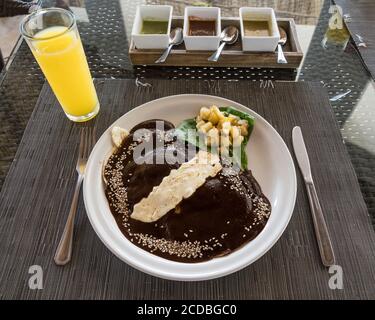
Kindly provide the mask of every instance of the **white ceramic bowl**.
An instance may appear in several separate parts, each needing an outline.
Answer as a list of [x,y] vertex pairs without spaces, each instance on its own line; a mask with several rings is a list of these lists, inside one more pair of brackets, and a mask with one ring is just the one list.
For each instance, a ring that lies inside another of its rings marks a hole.
[[152,254],[134,245],[122,234],[115,221],[109,208],[104,192],[104,185],[102,179],[102,165],[105,158],[112,148],[110,133],[110,128],[106,130],[96,144],[91,154],[87,165],[84,183],[84,198],[87,214],[92,225],[97,234],[106,246],[118,257],[130,265],[146,273],[163,278],[188,281],[197,280],[205,280],[220,277],[240,270],[258,259],[272,247],[282,234],[290,219],[293,211],[296,197],[296,175],[292,158],[283,140],[272,126],[264,119],[256,113],[240,104],[223,98],[211,96],[193,94],[195,95],[181,95],[171,96],[155,100],[142,105],[125,114],[112,124],[129,129],[144,120],[158,118],[170,121],[176,125],[185,119],[194,117],[202,106],[216,105],[220,107],[230,105],[240,110],[247,112],[255,117],[256,121],[254,129],[247,147],[249,162],[249,167],[258,181],[264,193],[269,199],[272,205],[272,211],[270,218],[262,232],[253,240],[238,250],[228,255],[205,262],[188,264],[167,260]]
[[[277,45],[280,38],[280,36],[274,11],[272,8],[261,7],[263,8],[255,7],[241,7],[239,10],[240,21],[241,35],[243,51],[256,52],[270,52],[275,51]],[[269,20],[270,25],[271,36],[245,36],[243,21],[245,20]]]
[[[134,42],[137,49],[164,49],[168,47],[170,40],[170,34],[172,18],[173,7],[168,5],[142,5],[137,7],[137,9],[133,25],[132,32],[132,38]],[[141,34],[142,25],[143,19],[151,19],[164,21],[168,21],[168,28],[166,34]]]
[[[220,41],[221,25],[221,17],[220,8],[214,7],[185,7],[184,19],[183,34],[186,50],[207,50],[212,51],[216,50],[219,46]],[[189,36],[189,16],[194,16],[199,18],[204,19],[216,20],[216,36]]]

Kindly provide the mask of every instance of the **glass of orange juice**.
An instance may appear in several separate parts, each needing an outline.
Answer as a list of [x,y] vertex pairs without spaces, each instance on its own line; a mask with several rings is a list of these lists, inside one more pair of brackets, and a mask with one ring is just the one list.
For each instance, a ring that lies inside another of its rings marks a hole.
[[34,56],[42,70],[67,117],[71,120],[77,122],[82,122],[91,119],[96,116],[99,111],[100,107],[97,95],[80,38],[74,16],[70,11],[58,8],[50,8],[38,10],[26,17],[21,23],[20,30],[22,35],[26,40]]

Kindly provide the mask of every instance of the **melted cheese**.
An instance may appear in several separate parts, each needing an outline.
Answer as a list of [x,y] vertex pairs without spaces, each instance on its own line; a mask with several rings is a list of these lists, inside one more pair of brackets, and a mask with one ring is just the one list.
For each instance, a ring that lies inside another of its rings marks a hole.
[[169,211],[173,209],[184,199],[189,197],[202,185],[203,185],[208,177],[214,177],[222,168],[220,161],[218,156],[204,151],[199,151],[197,155],[189,161],[184,163],[177,169],[172,170],[168,176],[164,177],[160,185],[155,186],[147,198],[143,198],[140,202],[135,205],[132,213],[131,218],[145,222],[153,222],[159,219]]
[[120,127],[114,126],[111,130],[111,135],[113,144],[117,147],[121,147],[120,146],[122,142],[129,134],[129,133],[127,130]]

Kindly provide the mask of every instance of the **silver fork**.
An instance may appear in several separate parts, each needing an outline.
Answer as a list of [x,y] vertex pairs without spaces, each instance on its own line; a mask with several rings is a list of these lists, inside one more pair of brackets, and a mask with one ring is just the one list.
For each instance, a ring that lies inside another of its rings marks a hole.
[[80,143],[79,148],[79,154],[77,162],[76,168],[78,175],[77,181],[72,201],[68,218],[62,235],[58,246],[55,255],[54,260],[57,265],[64,265],[68,263],[71,259],[73,238],[74,224],[77,208],[79,198],[80,188],[84,178],[85,170],[88,158],[93,145],[95,141],[94,132],[92,128],[84,127],[81,131]]

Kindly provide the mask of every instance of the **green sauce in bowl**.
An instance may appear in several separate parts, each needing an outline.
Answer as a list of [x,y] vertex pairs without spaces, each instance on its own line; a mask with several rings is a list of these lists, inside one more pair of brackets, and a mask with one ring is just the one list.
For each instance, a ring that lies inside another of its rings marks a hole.
[[168,30],[168,21],[150,20],[143,20],[141,31],[141,34],[166,34]]

